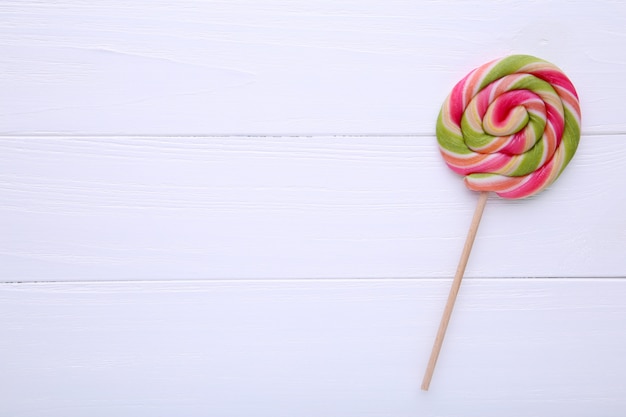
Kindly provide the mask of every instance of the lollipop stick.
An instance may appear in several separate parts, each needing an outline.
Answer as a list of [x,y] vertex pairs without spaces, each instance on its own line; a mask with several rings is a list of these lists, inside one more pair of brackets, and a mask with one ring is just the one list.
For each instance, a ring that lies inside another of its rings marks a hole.
[[465,243],[463,250],[450,291],[446,305],[434,343],[426,371],[422,383],[421,390],[428,391],[436,364],[442,345],[448,325],[454,306],[471,250],[488,197],[488,192],[481,192],[479,198]]

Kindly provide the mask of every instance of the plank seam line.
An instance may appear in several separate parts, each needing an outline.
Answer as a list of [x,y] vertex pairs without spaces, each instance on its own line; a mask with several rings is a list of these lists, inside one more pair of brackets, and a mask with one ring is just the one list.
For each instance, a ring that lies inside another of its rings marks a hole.
[[[77,139],[100,138],[118,139],[125,138],[150,139],[163,138],[194,138],[203,139],[220,138],[218,139],[233,138],[241,139],[250,138],[316,138],[316,137],[353,139],[364,138],[431,138],[437,135],[434,133],[396,133],[392,134],[386,133],[350,133],[344,134],[322,133],[315,133],[297,134],[293,133],[275,134],[256,134],[252,133],[230,134],[179,134],[175,133],[163,134],[66,134],[59,133],[49,134],[40,134],[36,133],[28,134],[4,134],[0,135],[0,140],[6,139],[25,138],[72,138]],[[619,136],[626,135],[626,131],[622,132],[618,131],[601,132],[587,131],[583,131],[580,136]]]
[[[8,281],[0,281],[0,285],[44,285],[53,284],[70,285],[79,284],[83,285],[132,284],[187,284],[220,283],[245,284],[258,283],[319,283],[326,282],[347,283],[352,282],[375,283],[402,282],[412,283],[423,282],[447,282],[452,278],[440,278],[424,277],[422,278],[292,278],[254,278],[240,279],[236,278],[230,279],[186,279],[178,280],[174,279],[140,280],[52,280],[48,281],[42,280],[28,281],[24,280]],[[466,281],[486,282],[491,281],[594,281],[598,280],[609,281],[615,281],[626,280],[626,276],[602,276],[592,277],[588,276],[560,277],[554,276],[551,277],[466,277]]]

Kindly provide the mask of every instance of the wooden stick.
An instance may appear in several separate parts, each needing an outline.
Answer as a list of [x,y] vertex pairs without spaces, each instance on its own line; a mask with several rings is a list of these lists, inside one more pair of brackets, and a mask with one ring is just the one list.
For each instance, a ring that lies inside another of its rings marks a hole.
[[461,256],[442,317],[432,350],[426,371],[420,388],[426,392],[429,388],[434,371],[442,345],[449,322],[461,284],[464,273],[481,219],[488,197],[488,192],[481,192],[478,201]]

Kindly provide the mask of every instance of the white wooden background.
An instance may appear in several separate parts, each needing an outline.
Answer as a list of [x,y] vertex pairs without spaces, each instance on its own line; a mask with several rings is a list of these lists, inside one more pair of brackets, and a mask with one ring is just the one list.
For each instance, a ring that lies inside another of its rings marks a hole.
[[[49,2],[0,0],[0,415],[13,417],[132,416],[556,416],[623,416],[626,412],[626,106],[626,3],[551,1],[236,1],[72,0]],[[430,392],[418,388],[476,199],[439,158],[433,131],[439,107],[455,82],[477,65],[510,53],[531,53],[560,65],[578,88],[583,105],[583,135],[578,153],[561,178],[543,194],[521,202],[490,198]]]

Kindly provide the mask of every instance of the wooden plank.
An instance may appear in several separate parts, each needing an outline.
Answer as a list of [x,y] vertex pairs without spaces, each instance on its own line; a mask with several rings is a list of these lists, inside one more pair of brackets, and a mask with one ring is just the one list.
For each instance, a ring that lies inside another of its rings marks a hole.
[[626,91],[623,76],[626,71],[626,3],[613,1],[573,2],[565,0],[537,3],[508,0],[495,3],[479,1],[326,1],[320,2],[267,0],[217,1],[112,0],[105,3],[76,0],[45,2],[31,1],[4,1],[0,10],[0,90],[5,99],[0,100],[0,134],[158,134],[433,134],[436,115],[442,102],[454,84],[471,69],[487,61],[512,53],[532,53],[561,65],[576,85],[583,100],[584,130],[588,134],[626,132],[626,120],[622,104]]
[[626,372],[624,328],[626,324],[626,279],[468,279],[464,283],[430,392],[420,392],[419,386],[449,282],[441,280],[344,280],[64,283],[0,284],[0,360],[1,415],[21,417],[128,416],[181,415],[262,416],[424,416],[459,415],[488,417],[513,416],[621,416],[626,408],[623,377]]
[[[109,280],[244,278],[449,277],[453,275],[478,195],[464,188],[461,179],[444,166],[433,137],[199,137],[195,138],[65,137],[0,138],[0,280],[6,281]],[[624,248],[626,244],[626,194],[626,135],[583,137],[578,154],[554,187],[534,198],[520,201],[489,199],[466,274],[470,277],[530,277],[625,276]]]

